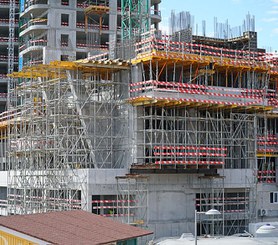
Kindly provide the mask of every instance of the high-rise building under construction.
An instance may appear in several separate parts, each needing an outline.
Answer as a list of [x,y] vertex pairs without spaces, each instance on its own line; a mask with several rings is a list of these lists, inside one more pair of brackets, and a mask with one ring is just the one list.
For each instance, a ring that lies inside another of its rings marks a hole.
[[[19,72],[15,72],[9,77],[8,110],[1,115],[1,140],[3,152],[0,183],[1,214],[18,214],[70,209],[82,209],[131,224],[144,226],[154,231],[156,237],[178,235],[185,232],[194,232],[194,210],[199,211],[198,234],[234,234],[248,229],[248,224],[260,221],[274,221],[278,215],[278,195],[276,171],[278,153],[277,132],[278,103],[277,90],[278,72],[277,57],[257,47],[257,37],[251,16],[247,16],[246,25],[237,36],[227,35],[228,26],[215,22],[216,37],[194,34],[190,16],[182,13],[178,17],[172,14],[170,35],[162,35],[158,27],[160,21],[159,0],[84,1],[74,0],[63,1],[39,0],[20,2],[19,29]],[[202,214],[213,208],[222,213],[212,218]]]

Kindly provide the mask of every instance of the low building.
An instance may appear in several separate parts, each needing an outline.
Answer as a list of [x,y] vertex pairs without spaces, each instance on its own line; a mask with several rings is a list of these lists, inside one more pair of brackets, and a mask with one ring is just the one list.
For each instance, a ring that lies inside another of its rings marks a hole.
[[0,244],[7,245],[19,244],[30,245],[45,245],[50,244],[65,245],[65,244],[69,245],[108,244],[121,244],[136,245],[138,237],[146,236],[152,234],[152,232],[136,227],[116,222],[110,219],[84,211],[78,210],[73,211],[66,211],[35,214],[4,217],[0,217]]

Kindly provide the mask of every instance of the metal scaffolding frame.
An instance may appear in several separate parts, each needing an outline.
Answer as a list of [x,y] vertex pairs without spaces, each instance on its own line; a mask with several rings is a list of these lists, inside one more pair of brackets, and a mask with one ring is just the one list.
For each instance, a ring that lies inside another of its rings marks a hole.
[[148,207],[148,177],[141,175],[128,175],[124,176],[116,176],[117,184],[117,212],[116,216],[121,222],[133,225],[146,226],[148,225],[148,213],[147,215]]
[[123,104],[123,100],[127,94],[127,87],[121,79],[121,74],[130,69],[128,63],[110,62],[91,62],[87,63],[59,62],[54,62],[49,65],[33,66],[13,75],[19,79],[19,83],[12,93],[17,99],[16,112],[11,116],[8,127],[9,137],[9,147],[8,154],[9,164],[8,201],[9,213],[28,213],[80,208],[86,208],[87,194],[86,185],[88,168],[119,168],[126,167],[129,146],[126,113],[127,107]]
[[[15,53],[14,55],[15,49],[15,26],[16,20],[15,16],[16,6],[16,1],[14,0],[10,0],[9,3],[9,30],[8,49],[8,74],[9,74],[13,73],[14,69]],[[8,78],[8,85],[7,93],[8,91],[7,104],[7,110],[11,109],[11,105],[10,104],[11,100],[10,95],[11,94],[10,91],[14,86],[14,82],[12,78]]]
[[248,168],[252,167],[256,153],[255,146],[255,132],[254,130],[255,116],[251,114],[244,114],[221,110],[211,111],[207,109],[197,110],[193,108],[177,107],[171,107],[145,106],[138,109],[137,116],[137,129],[136,134],[137,142],[137,154],[135,162],[139,164],[152,164],[159,165],[160,169],[164,165],[172,165],[176,167],[180,165],[185,165],[185,167],[194,166],[200,167],[206,165],[211,165],[222,168],[225,162],[225,168]]
[[196,196],[196,210],[202,214],[206,212],[211,209],[215,209],[219,211],[222,215],[213,216],[211,219],[205,215],[200,216],[199,228],[199,234],[210,234],[214,235],[215,234],[220,235],[225,234],[225,226],[224,222],[225,214],[225,205],[224,176],[210,176],[200,176],[199,178],[200,192]]
[[257,168],[258,172],[257,173],[257,179],[258,183],[276,183],[276,164],[277,166],[276,160],[278,156],[278,122],[277,117],[270,117],[265,113],[258,116],[258,120],[257,151],[257,157],[258,161]]
[[[136,45],[136,58],[132,60],[134,74],[133,79],[130,85],[130,97],[129,102],[134,106],[136,130],[135,136],[136,142],[136,154],[133,167],[135,173],[149,171],[153,173],[157,170],[167,171],[183,169],[184,173],[198,173],[189,170],[243,169],[251,169],[257,172],[257,153],[258,115],[271,113],[278,105],[277,93],[273,89],[277,89],[275,85],[269,90],[270,76],[277,76],[277,67],[267,60],[264,53],[225,49],[210,46],[181,42],[172,41],[170,36],[158,36],[153,33]],[[234,189],[224,188],[225,179],[215,172],[207,171],[206,175],[200,179],[200,195],[196,200],[197,209],[202,212],[207,211],[215,206],[224,215],[214,219],[214,228],[211,228],[212,221],[203,217],[200,232],[208,233],[209,228],[213,229],[216,234],[231,234],[242,232],[247,228],[248,223],[254,221],[256,217],[255,194],[257,174],[248,179],[241,189]],[[232,212],[236,209],[240,210],[238,214]]]
[[[93,2],[89,1],[88,6],[84,9],[85,23],[86,43],[87,47],[92,47],[91,52],[93,51],[95,55],[99,53],[103,53],[104,49],[102,48],[106,45],[102,45],[101,40],[102,33],[103,29],[103,24],[105,16],[109,14],[109,2],[106,0],[97,0]],[[90,25],[90,31],[87,30]]]
[[[132,162],[131,171],[136,164],[145,170],[153,169],[167,171],[183,169],[185,173],[202,173],[207,173],[200,181],[198,194],[196,186],[192,187],[192,192],[197,193],[195,205],[202,213],[215,206],[224,216],[215,221],[214,234],[230,234],[243,231],[248,223],[256,218],[254,196],[257,180],[274,181],[275,170],[271,159],[277,157],[277,131],[270,132],[272,120],[277,128],[277,113],[271,120],[272,112],[278,108],[277,85],[270,83],[271,77],[278,77],[277,64],[268,59],[265,53],[215,47],[171,40],[169,36],[159,38],[151,33],[146,33],[143,40],[133,47],[136,58],[131,60],[133,65],[130,73],[130,64],[121,60],[102,60],[103,56],[99,56],[99,60],[92,58],[77,62],[54,62],[49,65],[33,66],[13,75],[18,81],[17,87],[12,87],[9,93],[14,109],[9,112],[7,129],[8,135],[8,213],[13,214],[82,208],[86,207],[89,194],[86,189],[87,181],[87,168],[129,168]],[[117,205],[116,217],[123,222],[136,225],[148,225],[147,209],[148,205],[148,178],[140,175],[117,176],[117,200],[105,200]],[[148,15],[149,1],[122,0],[122,40],[130,40],[149,29],[147,22],[141,21]],[[235,191],[225,187],[225,179],[217,174],[218,169],[248,169],[258,173],[246,180],[245,185]],[[211,220],[203,219],[201,232],[207,233]],[[232,211],[236,209],[241,211],[235,215]],[[272,174],[270,179],[265,173]],[[107,206],[100,209],[111,209]],[[144,28],[137,23],[143,23]],[[103,200],[93,200],[99,203]]]
[[15,33],[15,26],[16,20],[15,18],[16,2],[15,0],[10,0],[9,3],[10,3],[9,8],[9,33],[8,52],[8,74],[11,74],[14,70],[14,57],[15,59],[14,51]]
[[196,193],[196,209],[202,213],[207,212],[209,209],[213,208],[220,211],[221,215],[210,217],[204,215],[200,218],[199,227],[199,234],[207,234],[230,235],[243,232],[248,229],[249,222],[253,220],[256,215],[254,207],[254,201],[255,199],[253,191],[249,190],[254,188],[254,179],[252,185],[247,181],[241,188],[231,189],[225,188],[225,176],[208,175],[199,177],[200,187],[200,193]]

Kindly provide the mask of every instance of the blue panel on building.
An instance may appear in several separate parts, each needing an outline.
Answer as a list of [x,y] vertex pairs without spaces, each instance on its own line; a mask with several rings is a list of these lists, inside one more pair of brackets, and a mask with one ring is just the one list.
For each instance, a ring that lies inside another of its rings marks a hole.
[[24,8],[25,0],[20,0],[20,12],[23,12],[24,10]]
[[21,56],[19,56],[18,65],[18,70],[21,71],[23,67],[23,57]]

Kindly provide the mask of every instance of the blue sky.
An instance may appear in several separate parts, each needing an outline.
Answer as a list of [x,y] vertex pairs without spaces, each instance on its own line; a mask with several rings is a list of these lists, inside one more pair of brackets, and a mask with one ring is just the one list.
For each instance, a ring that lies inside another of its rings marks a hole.
[[242,22],[248,13],[255,16],[255,29],[258,33],[258,43],[259,47],[274,51],[278,49],[278,0],[162,0],[160,6],[163,20],[160,26],[162,30],[168,30],[168,19],[172,9],[177,13],[181,11],[189,11],[195,18],[195,25],[198,24],[199,34],[201,34],[202,19],[206,21],[206,30],[207,36],[212,35],[214,24],[214,17],[217,17],[218,22],[224,23],[227,18],[231,26],[237,26],[242,25]]

